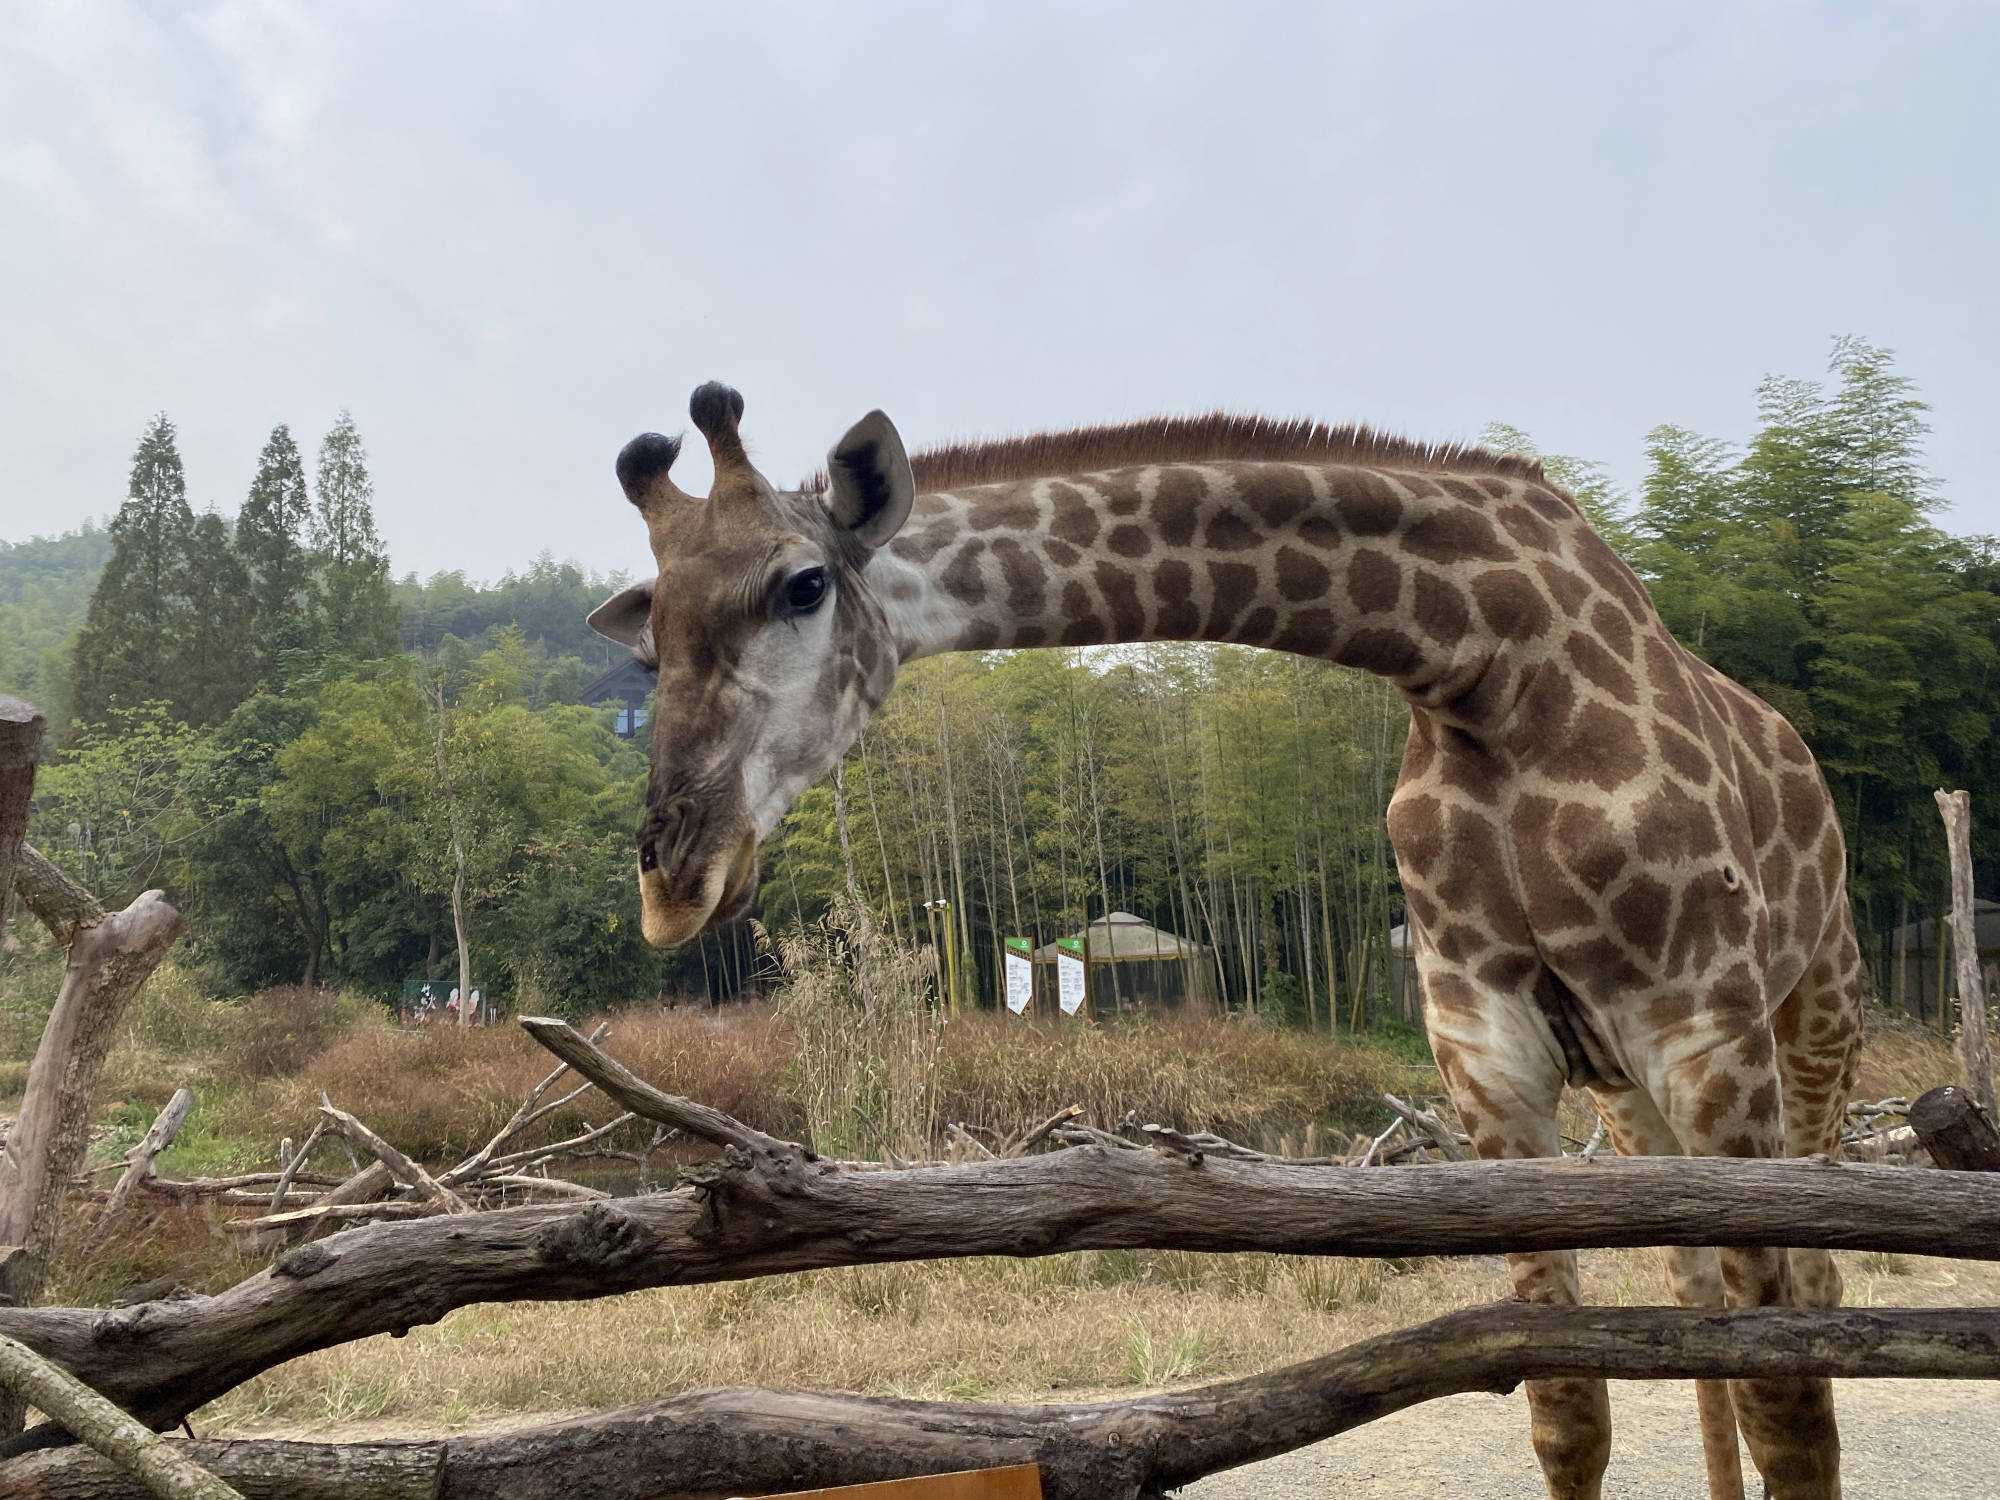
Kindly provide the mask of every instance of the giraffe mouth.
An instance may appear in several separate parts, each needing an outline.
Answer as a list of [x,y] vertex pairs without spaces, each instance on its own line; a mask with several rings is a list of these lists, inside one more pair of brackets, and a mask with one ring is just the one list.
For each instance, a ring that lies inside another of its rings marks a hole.
[[649,945],[670,949],[695,938],[711,927],[745,914],[757,892],[757,835],[754,825],[746,826],[728,862],[717,861],[692,881],[685,871],[674,881],[657,865],[642,857],[639,863],[642,932]]

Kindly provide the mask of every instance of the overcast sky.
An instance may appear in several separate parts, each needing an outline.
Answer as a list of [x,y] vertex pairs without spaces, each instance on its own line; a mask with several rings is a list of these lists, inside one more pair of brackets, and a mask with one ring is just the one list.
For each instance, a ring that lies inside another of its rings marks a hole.
[[[61,529],[116,509],[139,431],[155,409],[178,422],[194,503],[235,511],[269,427],[287,421],[309,450],[344,405],[366,437],[394,568],[494,576],[546,549],[600,569],[641,565],[644,535],[610,473],[616,449],[640,429],[680,430],[690,388],[716,376],[743,389],[753,453],[781,484],[804,474],[853,418],[882,405],[912,443],[1212,406],[1370,421],[1429,438],[1468,437],[1496,418],[1637,483],[1644,432],[1668,420],[1734,440],[1749,433],[1760,376],[1820,374],[1835,333],[1892,346],[1934,407],[1930,455],[1960,531],[2000,531],[2000,5],[1974,4],[1163,4],[160,4],[8,3],[0,33],[0,540]],[[692,450],[677,478],[704,493],[705,460]]]

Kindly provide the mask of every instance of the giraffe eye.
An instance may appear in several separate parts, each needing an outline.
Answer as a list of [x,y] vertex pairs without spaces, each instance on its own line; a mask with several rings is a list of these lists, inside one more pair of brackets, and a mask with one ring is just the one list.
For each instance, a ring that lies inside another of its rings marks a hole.
[[820,567],[812,567],[794,574],[786,581],[783,591],[785,613],[797,615],[808,614],[815,610],[825,597],[827,586],[825,570]]

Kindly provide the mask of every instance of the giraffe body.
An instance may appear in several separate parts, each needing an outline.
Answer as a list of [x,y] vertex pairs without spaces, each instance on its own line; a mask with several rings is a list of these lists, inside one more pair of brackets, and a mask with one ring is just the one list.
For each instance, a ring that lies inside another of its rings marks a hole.
[[[1220,418],[1092,430],[905,458],[887,419],[872,413],[833,451],[827,488],[781,495],[747,465],[727,402],[694,413],[717,455],[717,489],[707,504],[661,489],[663,466],[625,487],[648,516],[662,579],[592,618],[651,649],[662,670],[653,777],[641,860],[650,938],[683,939],[754,895],[754,849],[796,792],[846,750],[904,661],[939,651],[1178,639],[1234,642],[1321,657],[1390,677],[1410,701],[1412,728],[1389,816],[1434,1054],[1476,1152],[1484,1158],[1557,1155],[1556,1104],[1565,1084],[1589,1088],[1621,1152],[1761,1156],[1835,1151],[1859,1039],[1860,976],[1838,820],[1810,752],[1780,714],[1676,644],[1638,581],[1532,463],[1473,450],[1427,448],[1354,430]],[[1704,1383],[1699,1401],[1713,1497],[1740,1495],[1736,1426],[1778,1500],[1827,1500],[1839,1494],[1838,1449],[1827,1382]],[[1840,1283],[1826,1254],[1730,1250],[1671,1255],[1669,1284],[1686,1305],[1837,1304]],[[1532,1382],[1533,1438],[1553,1497],[1598,1496],[1610,1438],[1602,1381]],[[1516,1293],[1537,1301],[1577,1301],[1573,1255],[1510,1256]]]

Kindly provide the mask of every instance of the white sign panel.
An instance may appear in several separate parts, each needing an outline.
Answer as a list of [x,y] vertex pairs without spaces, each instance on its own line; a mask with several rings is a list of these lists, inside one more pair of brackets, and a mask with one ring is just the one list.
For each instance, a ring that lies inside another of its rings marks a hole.
[[1023,1014],[1032,1003],[1032,965],[1030,959],[1009,950],[1005,956],[1006,982],[1006,1005],[1010,1012],[1017,1015]]
[[1064,1014],[1073,1016],[1083,1008],[1086,995],[1086,966],[1081,959],[1059,951],[1057,959],[1059,1005]]

